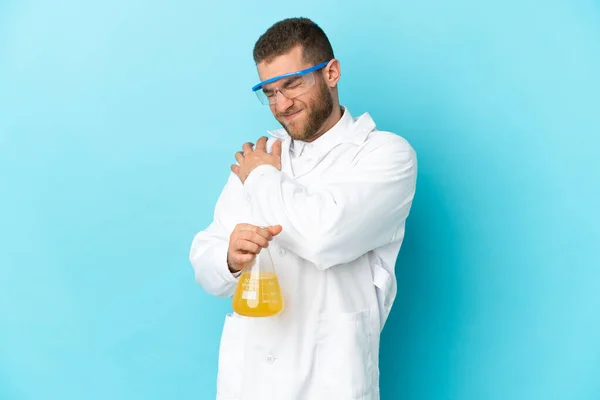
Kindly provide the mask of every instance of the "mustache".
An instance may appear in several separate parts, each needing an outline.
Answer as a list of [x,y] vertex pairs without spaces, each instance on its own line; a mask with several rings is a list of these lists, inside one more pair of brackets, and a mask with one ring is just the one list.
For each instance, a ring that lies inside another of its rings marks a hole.
[[296,109],[298,110],[287,111],[283,113],[277,113],[277,116],[280,117],[286,117],[294,114],[302,110],[303,109]]

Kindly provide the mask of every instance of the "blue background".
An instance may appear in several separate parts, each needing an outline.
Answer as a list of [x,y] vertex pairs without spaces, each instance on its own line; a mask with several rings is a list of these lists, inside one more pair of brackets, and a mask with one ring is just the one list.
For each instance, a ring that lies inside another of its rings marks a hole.
[[329,35],[342,66],[341,99],[355,116],[369,111],[380,127],[405,136],[419,152],[419,187],[398,267],[399,295],[382,339],[382,399],[435,400],[590,400],[600,398],[600,160],[600,4],[594,0],[520,1],[309,1],[285,3],[272,1],[154,2],[109,0],[100,2],[2,0],[0,12],[0,399],[213,399],[218,346],[224,313],[230,311],[230,301],[209,297],[196,285],[187,257],[193,235],[211,221],[212,209],[240,145],[280,126],[248,90],[258,79],[252,59],[253,42],[273,21],[290,16],[313,17]]

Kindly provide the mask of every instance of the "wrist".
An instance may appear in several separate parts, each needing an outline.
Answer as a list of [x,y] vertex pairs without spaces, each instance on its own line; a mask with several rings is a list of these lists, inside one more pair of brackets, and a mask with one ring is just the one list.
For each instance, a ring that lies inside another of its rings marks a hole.
[[235,268],[232,264],[229,259],[229,256],[227,256],[227,265],[230,272],[230,273],[235,274],[239,273],[240,270]]

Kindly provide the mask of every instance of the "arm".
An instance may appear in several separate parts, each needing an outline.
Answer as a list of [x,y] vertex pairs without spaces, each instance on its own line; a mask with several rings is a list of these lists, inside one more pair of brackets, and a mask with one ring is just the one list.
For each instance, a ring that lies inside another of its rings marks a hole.
[[324,187],[312,190],[287,177],[272,165],[262,165],[253,170],[244,183],[244,190],[251,200],[254,212],[268,225],[279,224],[284,228],[279,236],[280,243],[301,257],[313,263],[321,270],[356,259],[366,252],[395,240],[397,233],[402,234],[405,220],[409,213],[415,191],[417,164],[415,152],[401,140],[393,140],[363,156],[346,173]]
[[228,191],[229,181],[220,195],[215,208],[213,220],[209,226],[204,230],[196,234],[193,240],[190,251],[189,258],[195,273],[195,279],[200,286],[209,294],[219,297],[232,297],[237,284],[237,275],[232,274],[227,264],[227,257],[230,233],[225,228],[223,217],[227,216],[223,211],[227,209],[229,200]]
[[[217,202],[212,222],[207,228],[196,235],[193,240],[189,256],[190,261],[194,269],[196,282],[208,293],[218,297],[231,297],[235,290],[243,266],[254,259],[261,249],[267,247],[272,238],[281,232],[281,226],[270,226],[263,228],[245,223],[236,223],[235,216],[235,206],[240,207],[239,199],[231,193],[231,181],[236,176],[232,174]],[[224,228],[234,226],[232,230]]]

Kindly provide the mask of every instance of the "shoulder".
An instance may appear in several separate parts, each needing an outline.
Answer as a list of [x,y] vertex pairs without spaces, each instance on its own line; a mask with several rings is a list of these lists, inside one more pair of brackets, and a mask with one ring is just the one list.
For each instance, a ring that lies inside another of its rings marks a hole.
[[272,148],[276,141],[280,141],[283,143],[285,139],[280,138],[272,136],[268,137],[266,148],[267,146],[267,152],[271,152]]
[[267,133],[268,133],[267,138],[268,138],[267,143],[267,151],[270,152],[273,145],[276,141],[279,141],[283,143],[288,140],[290,140],[290,136],[287,133],[283,128],[279,128],[281,129],[268,130]]
[[373,130],[368,135],[364,143],[365,148],[369,150],[377,150],[382,151],[386,149],[390,149],[393,151],[398,151],[415,152],[415,150],[406,138],[392,132],[379,130]]
[[351,117],[351,121],[349,125],[349,133],[346,139],[358,146],[357,157],[375,154],[384,158],[402,153],[415,157],[416,152],[407,139],[399,134],[390,131],[378,129],[377,125],[369,113],[365,112],[357,118]]
[[416,166],[417,160],[417,155],[415,150],[408,140],[402,136],[392,132],[374,129],[367,136],[355,156],[354,161],[357,165],[366,163],[380,165],[397,166],[409,164]]

